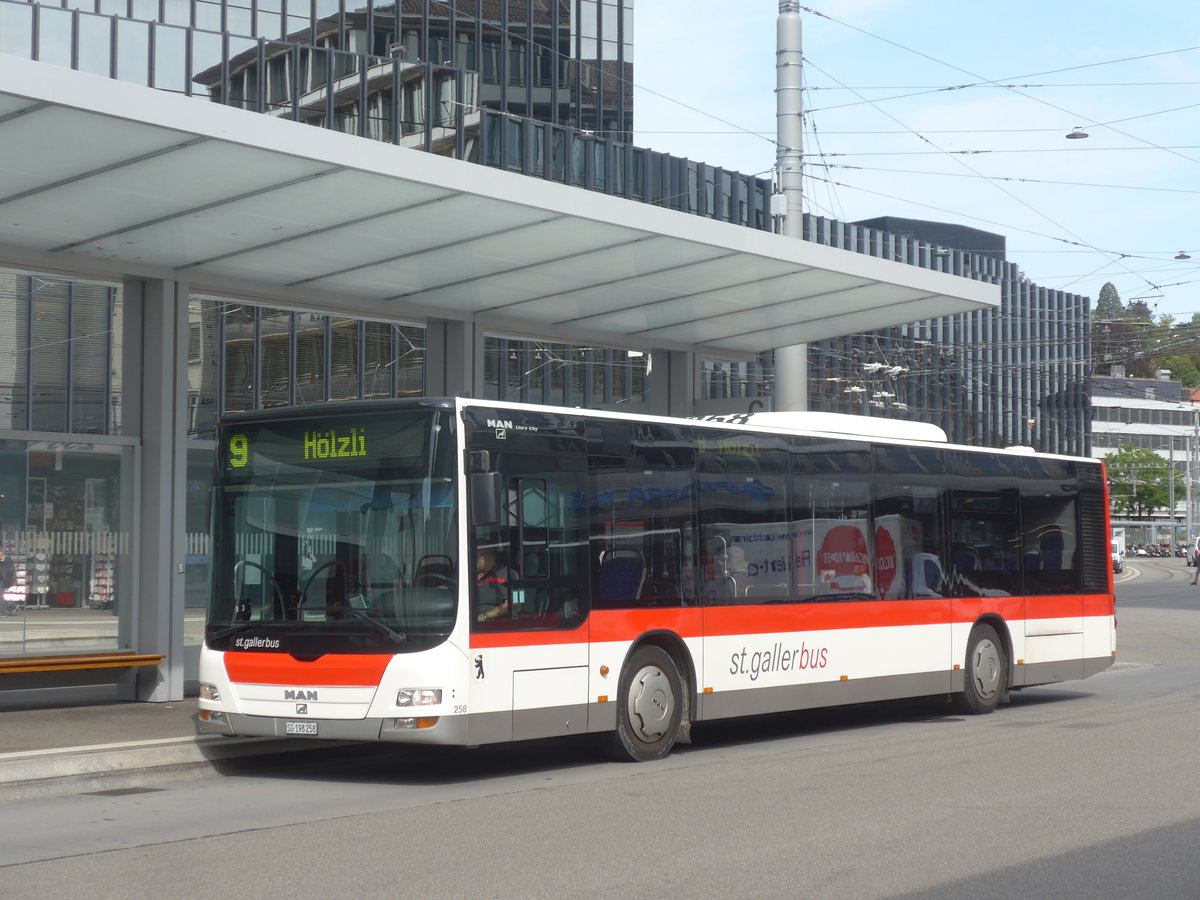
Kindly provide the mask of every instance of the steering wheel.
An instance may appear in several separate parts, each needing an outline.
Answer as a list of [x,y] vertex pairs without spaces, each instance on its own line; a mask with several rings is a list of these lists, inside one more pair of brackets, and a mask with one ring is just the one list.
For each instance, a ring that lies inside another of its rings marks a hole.
[[301,606],[303,606],[309,588],[321,572],[329,568],[338,568],[345,569],[344,561],[335,559],[326,562],[315,569],[306,581],[301,591]]
[[[336,574],[332,576],[345,578],[356,575],[349,564],[344,560],[334,559],[320,565],[310,575],[301,591],[297,609],[298,616],[306,605],[308,598],[308,591],[321,572],[330,568],[334,569]],[[356,581],[358,588],[356,595],[362,598],[364,605],[368,605],[365,586]],[[344,605],[349,605],[349,598],[356,594],[347,594]]]
[[245,585],[244,581],[246,568],[251,567],[257,569],[266,576],[266,581],[272,589],[274,608],[282,613],[284,607],[282,593],[272,573],[260,564],[249,560],[240,560],[233,566],[234,590],[236,602],[234,621],[250,621],[252,604],[250,599],[244,596]]

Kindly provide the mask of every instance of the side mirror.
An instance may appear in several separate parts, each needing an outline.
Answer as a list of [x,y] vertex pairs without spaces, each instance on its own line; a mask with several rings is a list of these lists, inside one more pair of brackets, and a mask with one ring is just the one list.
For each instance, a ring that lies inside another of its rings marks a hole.
[[469,475],[470,512],[472,524],[477,527],[484,526],[495,526],[500,524],[502,505],[502,480],[500,474],[495,472],[476,472]]

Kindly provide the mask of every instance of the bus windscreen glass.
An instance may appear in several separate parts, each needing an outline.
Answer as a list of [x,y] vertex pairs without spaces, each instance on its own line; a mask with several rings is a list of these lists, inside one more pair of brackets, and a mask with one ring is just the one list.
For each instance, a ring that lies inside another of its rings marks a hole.
[[301,652],[314,639],[341,652],[405,652],[444,638],[454,625],[456,576],[454,472],[451,434],[441,413],[421,409],[382,416],[334,417],[321,423],[286,421],[226,426],[221,433],[214,534],[224,536],[215,547],[207,637],[210,647]]

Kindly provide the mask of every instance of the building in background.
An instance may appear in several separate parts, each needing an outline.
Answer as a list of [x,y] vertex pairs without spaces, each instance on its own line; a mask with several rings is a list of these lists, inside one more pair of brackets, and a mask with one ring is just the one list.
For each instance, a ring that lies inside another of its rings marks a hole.
[[[1088,381],[1091,370],[1090,312],[1088,298],[1032,284],[1015,265],[1006,261],[1004,237],[968,227],[890,217],[851,223],[805,215],[805,240],[996,284],[1001,288],[1000,308],[981,310],[809,343],[809,405],[814,410],[912,419],[940,425],[954,442],[982,446],[1030,446],[1048,452],[1091,456]],[[707,396],[735,403],[770,397],[774,374],[770,352],[751,363],[707,362],[704,373]]]
[[[1115,366],[1112,377],[1094,377],[1091,382],[1091,400],[1093,407],[1093,447],[1095,456],[1105,458],[1126,449],[1153,451],[1175,471],[1177,488],[1174,498],[1174,517],[1169,503],[1146,518],[1136,519],[1113,512],[1113,526],[1125,528],[1129,546],[1168,543],[1185,543],[1200,530],[1200,400],[1193,389],[1185,388],[1164,369],[1155,379],[1125,377],[1122,366]],[[1112,487],[1114,495],[1122,489],[1120,485]]]
[[[909,253],[904,241],[921,243],[922,263],[1001,285],[1001,307],[887,328],[814,343],[809,349],[811,406],[815,409],[917,418],[940,425],[954,442],[982,446],[1031,446],[1042,451],[1091,456],[1088,381],[1091,369],[1090,311],[1087,297],[1034,285],[1006,258],[1004,237],[961,226],[889,217],[856,223],[856,228],[881,231],[901,255]],[[820,224],[816,232],[845,226]]]

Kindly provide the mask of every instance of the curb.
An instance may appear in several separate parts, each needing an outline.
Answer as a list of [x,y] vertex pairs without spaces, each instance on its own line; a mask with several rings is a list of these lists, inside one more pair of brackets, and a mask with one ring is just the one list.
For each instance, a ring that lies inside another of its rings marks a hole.
[[284,740],[272,738],[228,738],[216,734],[153,740],[0,754],[0,801],[22,800],[95,790],[117,789],[207,776],[218,771],[221,762],[239,758],[343,747],[345,742]]

